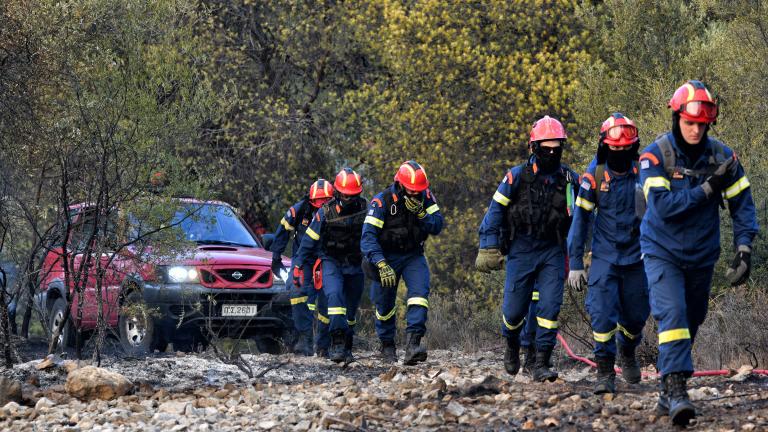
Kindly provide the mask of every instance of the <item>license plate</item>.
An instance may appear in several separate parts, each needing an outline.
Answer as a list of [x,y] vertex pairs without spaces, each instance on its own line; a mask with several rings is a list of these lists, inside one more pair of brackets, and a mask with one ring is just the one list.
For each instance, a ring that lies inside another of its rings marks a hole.
[[226,304],[222,306],[222,316],[227,317],[252,317],[257,315],[257,305],[228,305]]

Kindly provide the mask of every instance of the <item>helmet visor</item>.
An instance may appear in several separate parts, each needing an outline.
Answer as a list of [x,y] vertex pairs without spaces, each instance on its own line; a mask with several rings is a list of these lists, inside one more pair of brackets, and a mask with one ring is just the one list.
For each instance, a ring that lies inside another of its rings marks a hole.
[[693,101],[683,105],[682,113],[694,118],[701,119],[705,119],[710,121],[714,121],[718,114],[718,108],[716,104],[704,101]]
[[633,126],[627,125],[621,125],[614,127],[610,128],[607,133],[608,138],[613,140],[617,140],[623,137],[624,139],[631,140],[637,137],[637,128]]

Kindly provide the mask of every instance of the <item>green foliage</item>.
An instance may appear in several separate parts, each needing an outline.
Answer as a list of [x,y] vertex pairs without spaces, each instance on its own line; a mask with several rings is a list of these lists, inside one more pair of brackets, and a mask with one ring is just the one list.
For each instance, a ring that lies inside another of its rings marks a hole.
[[484,1],[450,2],[436,1],[406,2],[392,0],[359,3],[348,18],[358,40],[365,45],[367,55],[377,67],[359,88],[344,95],[342,127],[345,132],[345,146],[355,157],[365,161],[367,174],[381,187],[391,182],[392,175],[402,161],[413,158],[424,165],[446,220],[446,227],[441,236],[431,239],[428,253],[434,276],[444,288],[468,290],[484,301],[489,298],[488,287],[482,284],[471,268],[477,249],[477,228],[492,194],[506,169],[527,157],[527,142],[530,125],[543,114],[551,114],[572,125],[575,114],[569,103],[569,97],[578,86],[575,73],[580,62],[589,62],[589,37],[574,15],[577,3],[569,1]]

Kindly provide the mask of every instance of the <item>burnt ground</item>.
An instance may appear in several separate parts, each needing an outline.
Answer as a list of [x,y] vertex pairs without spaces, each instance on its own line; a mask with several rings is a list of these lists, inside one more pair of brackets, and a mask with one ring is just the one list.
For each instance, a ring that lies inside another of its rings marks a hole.
[[[24,382],[25,407],[0,413],[0,429],[25,430],[269,430],[536,430],[546,428],[562,430],[679,430],[671,426],[667,417],[655,414],[656,378],[631,386],[619,380],[619,392],[614,398],[591,395],[595,371],[559,355],[555,364],[562,377],[553,383],[534,383],[525,375],[511,377],[503,371],[501,347],[484,352],[431,351],[427,363],[417,366],[383,365],[372,351],[358,352],[357,361],[344,367],[323,359],[283,355],[244,355],[241,367],[221,361],[210,350],[202,354],[157,354],[143,359],[106,355],[101,366],[120,373],[136,384],[134,393],[114,400],[85,403],[70,398],[62,388],[67,373],[60,366],[37,371],[35,359],[1,373]],[[768,430],[768,379],[753,376],[739,382],[725,377],[691,379],[690,393],[701,413],[691,430]],[[23,357],[36,356],[45,343],[34,341],[20,348]]]

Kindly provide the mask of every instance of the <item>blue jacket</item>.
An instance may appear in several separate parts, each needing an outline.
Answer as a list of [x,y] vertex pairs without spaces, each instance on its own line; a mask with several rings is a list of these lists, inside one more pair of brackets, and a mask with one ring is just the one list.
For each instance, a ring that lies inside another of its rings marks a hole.
[[[532,164],[534,172],[539,171],[534,156],[529,161],[508,170],[495,192],[479,229],[479,249],[498,249],[502,243],[501,235],[502,224],[506,223],[505,216],[508,207],[512,202],[520,183],[514,180],[519,178],[528,164]],[[578,185],[578,174],[562,163],[561,170],[570,173],[574,190]],[[555,173],[542,176],[537,174],[537,178],[547,182],[556,182]],[[540,247],[551,241],[532,239],[531,243]],[[527,236],[527,234],[516,234],[516,236]]]
[[[399,191],[397,185],[393,183],[390,187],[379,193],[371,200],[363,228],[361,243],[361,250],[365,258],[375,264],[387,258],[378,240],[380,234],[385,228],[385,212],[391,210],[384,208],[385,194],[391,194],[395,201],[403,201],[405,192]],[[421,195],[427,215],[418,221],[420,229],[430,235],[436,235],[440,233],[443,227],[444,219],[436,202],[435,195],[427,188]],[[423,244],[410,253],[423,253]]]
[[[644,150],[640,158],[640,177],[647,203],[647,210],[641,225],[641,249],[644,254],[664,259],[683,267],[701,267],[712,265],[718,260],[720,252],[720,231],[719,200],[714,196],[707,198],[701,185],[706,179],[681,174],[670,177],[665,171],[663,157],[656,140]],[[733,221],[734,246],[745,245],[751,247],[753,239],[758,231],[756,212],[749,182],[742,166],[738,162],[735,176],[723,192]],[[706,147],[698,161],[690,161],[677,147],[672,132],[666,134],[676,154],[676,166],[692,169],[704,169],[710,157],[715,154],[715,139],[708,137],[705,143]],[[731,149],[721,144],[727,157],[736,157]]]
[[619,177],[605,165],[601,188],[596,201],[596,183],[595,173],[597,166],[597,160],[593,159],[582,178],[575,204],[574,216],[568,238],[568,249],[570,268],[574,270],[584,270],[583,259],[588,230],[593,220],[592,249],[593,256],[616,265],[629,265],[641,261],[640,240],[640,221],[635,211],[635,193],[639,183],[638,166],[633,164],[632,170]]
[[[269,250],[273,253],[273,258],[278,259],[285,250],[292,235],[294,240],[292,251],[292,258],[294,258],[298,252],[303,237],[317,209],[308,202],[308,198],[303,198],[288,209],[281,221],[275,233],[273,242]],[[303,206],[306,210],[303,215],[300,214]]]

